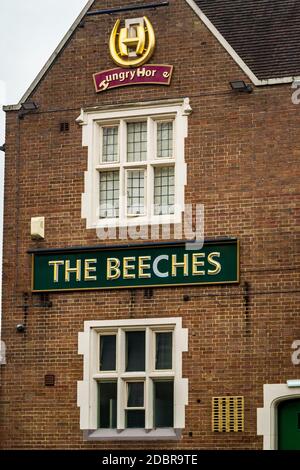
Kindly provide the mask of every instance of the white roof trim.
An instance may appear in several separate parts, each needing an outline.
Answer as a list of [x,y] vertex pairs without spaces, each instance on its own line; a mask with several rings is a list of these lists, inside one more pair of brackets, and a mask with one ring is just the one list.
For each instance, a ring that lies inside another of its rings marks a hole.
[[208,18],[202,11],[195,3],[194,0],[185,0],[188,4],[216,38],[233,59],[242,70],[248,77],[252,82],[255,86],[274,85],[287,83],[291,83],[299,79],[299,76],[291,77],[276,78],[272,78],[260,80],[250,69],[247,65],[231,46],[222,35],[215,27]]
[[51,56],[34,80],[30,86],[20,100],[18,104],[13,105],[9,105],[3,106],[3,111],[12,111],[21,109],[21,104],[26,101],[32,92],[36,87],[42,79],[49,69],[73,33],[80,23],[83,18],[94,2],[96,0],[89,0],[78,16]]
[[[251,81],[255,86],[272,85],[292,83],[297,80],[300,80],[300,75],[293,77],[274,78],[259,80],[246,64],[230,45],[222,35],[215,27],[208,18],[194,2],[194,0],[185,0],[188,4],[216,38]],[[49,59],[35,79],[17,104],[3,106],[3,111],[15,111],[21,109],[21,104],[27,100],[30,95],[48,71],[51,66],[85,15],[94,2],[94,0],[88,0],[87,4],[80,13]]]

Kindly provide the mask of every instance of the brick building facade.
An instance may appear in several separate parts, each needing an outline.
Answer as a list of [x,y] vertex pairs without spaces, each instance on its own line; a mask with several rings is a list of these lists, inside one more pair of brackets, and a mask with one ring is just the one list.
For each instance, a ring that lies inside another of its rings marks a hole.
[[[6,345],[7,364],[0,366],[0,447],[6,449],[14,448],[139,449],[238,449],[284,448],[286,431],[283,405],[292,404],[299,416],[300,386],[289,387],[286,381],[299,378],[299,365],[290,358],[300,339],[296,211],[299,178],[297,167],[300,152],[299,109],[292,101],[292,77],[300,74],[287,50],[262,60],[264,42],[250,50],[252,42],[244,33],[240,51],[232,45],[221,20],[242,18],[241,1],[236,2],[236,11],[225,2],[170,0],[164,6],[91,15],[87,13],[121,7],[118,0],[90,1],[58,50],[18,105],[6,107],[6,146],[2,337]],[[183,189],[183,206],[203,203],[205,212],[204,236],[216,243],[238,239],[240,282],[114,289],[32,292],[32,251],[41,255],[66,253],[73,247],[89,250],[106,245],[142,245],[142,250],[163,239],[133,240],[100,239],[87,216],[91,199],[88,161],[95,141],[89,142],[89,119],[103,119],[102,131],[129,125],[124,110],[133,110],[133,125],[139,122],[138,115],[151,126],[150,107],[155,125],[159,127],[158,109],[167,109],[162,122],[176,122],[177,116],[184,116],[175,129],[179,135],[182,125],[188,130],[179,143],[184,149],[184,162],[175,162],[175,192]],[[168,64],[174,67],[170,85],[152,84],[120,87],[96,93],[92,74],[116,68],[107,45],[116,21],[148,16],[155,32],[156,44],[154,53],[147,64]],[[90,365],[99,353],[91,345],[88,333],[94,329],[96,334],[117,334],[117,352],[111,353],[130,362],[130,332],[147,332],[146,346],[158,351],[158,333],[172,333],[173,360],[171,367],[155,367],[158,376],[143,375],[143,367],[123,376],[117,374],[90,377]],[[39,240],[32,239],[30,229],[31,218],[45,217],[45,236]],[[229,83],[239,79],[252,86],[253,93],[234,91]],[[100,389],[101,397],[108,393],[107,401],[95,397],[94,388],[100,384],[116,384],[118,391]],[[166,407],[172,408],[173,418],[161,417],[166,426],[159,426],[159,400]],[[109,405],[109,425],[100,426],[99,410]],[[286,13],[291,21],[294,2],[287,2]],[[279,1],[268,19],[281,15]],[[168,398],[163,390],[170,382],[175,387]],[[144,386],[144,402],[133,390]],[[178,188],[181,171],[186,172],[186,181]],[[128,424],[141,420],[146,422],[137,428]],[[256,12],[247,22],[262,20]],[[28,110],[22,103],[36,104],[36,109]],[[25,325],[25,332],[15,331],[18,324]],[[140,6],[148,2],[135,0],[132,4]],[[292,448],[300,448],[299,440]]]

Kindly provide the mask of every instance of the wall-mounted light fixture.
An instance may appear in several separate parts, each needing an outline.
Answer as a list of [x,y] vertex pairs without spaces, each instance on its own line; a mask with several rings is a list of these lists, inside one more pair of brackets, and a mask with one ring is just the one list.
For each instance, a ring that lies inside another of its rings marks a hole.
[[34,102],[33,101],[29,101],[21,104],[21,107],[19,113],[19,118],[22,119],[23,119],[24,115],[35,111],[38,109],[38,105]]
[[5,143],[1,146],[0,147],[0,151],[5,152],[5,147],[6,149]]
[[43,217],[32,217],[31,220],[31,238],[34,240],[43,240],[45,236],[45,218]]
[[253,89],[251,85],[247,85],[243,80],[236,80],[234,81],[230,81],[230,85],[233,91],[240,92],[248,93],[252,93]]

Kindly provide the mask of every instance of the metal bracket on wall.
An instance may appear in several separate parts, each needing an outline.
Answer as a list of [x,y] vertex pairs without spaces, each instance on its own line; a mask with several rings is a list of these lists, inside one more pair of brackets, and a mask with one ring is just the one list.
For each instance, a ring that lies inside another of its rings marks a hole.
[[152,9],[169,6],[169,1],[161,1],[163,2],[155,3],[148,3],[140,5],[130,5],[122,7],[102,10],[98,10],[92,11],[87,13],[86,16],[91,16],[108,14],[119,13],[138,10]]

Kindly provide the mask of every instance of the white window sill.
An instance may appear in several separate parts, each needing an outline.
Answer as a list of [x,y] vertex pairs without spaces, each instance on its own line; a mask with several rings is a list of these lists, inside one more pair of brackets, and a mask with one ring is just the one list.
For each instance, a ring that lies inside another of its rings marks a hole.
[[181,211],[178,214],[154,216],[148,218],[146,217],[132,217],[125,219],[100,219],[97,223],[93,224],[91,228],[97,229],[98,228],[126,227],[141,226],[163,225],[168,224],[180,224],[182,220]]
[[92,431],[84,431],[84,440],[89,441],[129,441],[136,440],[140,441],[157,440],[180,440],[181,436],[181,429],[167,428],[160,428],[147,431],[144,429],[127,429],[120,431],[115,430],[117,429],[100,429]]

